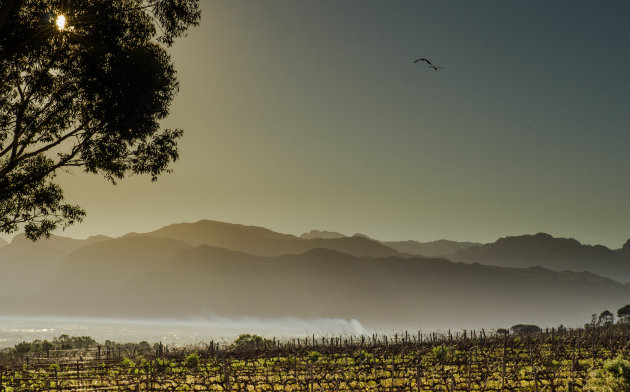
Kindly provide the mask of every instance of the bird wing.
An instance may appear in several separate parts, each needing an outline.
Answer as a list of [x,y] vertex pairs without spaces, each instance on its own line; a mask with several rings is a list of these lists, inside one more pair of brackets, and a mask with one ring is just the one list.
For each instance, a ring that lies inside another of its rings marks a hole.
[[420,61],[423,61],[430,65],[433,64],[430,61],[425,58],[420,58],[414,61],[414,63],[416,63]]

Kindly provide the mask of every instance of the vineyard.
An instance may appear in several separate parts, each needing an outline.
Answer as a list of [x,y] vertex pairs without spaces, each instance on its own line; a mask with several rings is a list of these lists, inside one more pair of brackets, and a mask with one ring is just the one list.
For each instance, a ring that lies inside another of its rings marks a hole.
[[13,355],[3,357],[0,363],[0,392],[30,391],[359,391],[582,391],[591,372],[602,368],[604,361],[625,354],[630,338],[630,329],[621,327],[597,327],[577,330],[553,329],[530,335],[490,334],[480,331],[425,335],[404,333],[400,335],[321,338],[304,338],[287,341],[265,340],[255,345],[221,346],[213,342],[203,347],[172,348],[160,346],[142,353],[112,350],[99,347],[82,350],[51,351],[44,354],[24,356]]

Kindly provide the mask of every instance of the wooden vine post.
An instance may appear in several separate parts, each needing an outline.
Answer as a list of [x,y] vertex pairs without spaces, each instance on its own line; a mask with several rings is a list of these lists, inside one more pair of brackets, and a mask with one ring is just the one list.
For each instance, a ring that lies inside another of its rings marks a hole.
[[504,390],[505,388],[506,365],[506,356],[507,336],[507,332],[505,332],[504,335],[503,343],[502,362],[502,385],[501,389]]

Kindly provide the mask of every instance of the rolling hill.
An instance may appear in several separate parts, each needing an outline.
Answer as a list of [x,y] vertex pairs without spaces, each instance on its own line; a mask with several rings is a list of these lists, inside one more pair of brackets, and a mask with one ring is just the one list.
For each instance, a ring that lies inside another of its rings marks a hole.
[[382,241],[383,244],[396,250],[403,253],[428,257],[444,256],[464,249],[482,246],[481,245],[483,244],[471,242],[462,242],[446,240],[441,240],[426,242],[421,242],[410,240],[405,241]]
[[131,233],[126,236],[141,236],[157,238],[172,238],[195,246],[202,245],[207,245],[264,256],[275,256],[287,254],[297,254],[305,252],[311,249],[322,247],[359,256],[372,256],[377,257],[398,255],[397,251],[371,239],[359,237],[323,238],[311,238],[307,239],[287,234],[278,233],[262,227],[249,226],[206,220],[202,220],[194,223],[182,223],[170,225],[149,233]]
[[157,317],[196,318],[214,315],[231,316],[325,318],[356,318],[371,328],[436,328],[504,325],[527,322],[544,324],[586,322],[592,313],[630,303],[630,286],[586,272],[559,272],[541,268],[509,268],[452,262],[444,259],[385,257],[359,257],[322,248],[313,249],[301,254],[274,256],[260,256],[204,245],[195,247],[172,239],[128,237],[86,246],[65,257],[59,264],[53,281],[30,298],[24,296],[4,305],[4,312],[28,314],[81,315],[104,317]]
[[630,282],[630,258],[626,257],[628,251],[615,251],[601,245],[584,245],[574,239],[566,238],[555,238],[548,234],[540,233],[533,235],[526,235],[501,238],[493,243],[465,249],[446,255],[451,260],[469,263],[479,263],[507,267],[520,267],[539,266],[555,270],[588,271],[623,282]]
[[50,279],[50,275],[55,269],[59,261],[69,253],[83,246],[107,240],[106,236],[96,236],[81,240],[52,235],[47,239],[41,239],[35,242],[27,239],[24,234],[19,234],[13,238],[10,243],[0,248],[0,297],[8,295],[30,292],[35,288],[46,283]]

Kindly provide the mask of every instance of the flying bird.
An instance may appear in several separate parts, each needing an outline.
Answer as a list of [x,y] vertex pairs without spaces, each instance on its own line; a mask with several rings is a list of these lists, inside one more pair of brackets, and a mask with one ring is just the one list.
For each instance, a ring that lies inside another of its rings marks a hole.
[[434,70],[437,70],[444,69],[444,67],[431,65],[427,68],[430,68]]
[[414,63],[416,63],[420,61],[424,61],[425,62],[429,65],[433,65],[432,64],[428,59],[424,58],[420,58],[414,61]]

